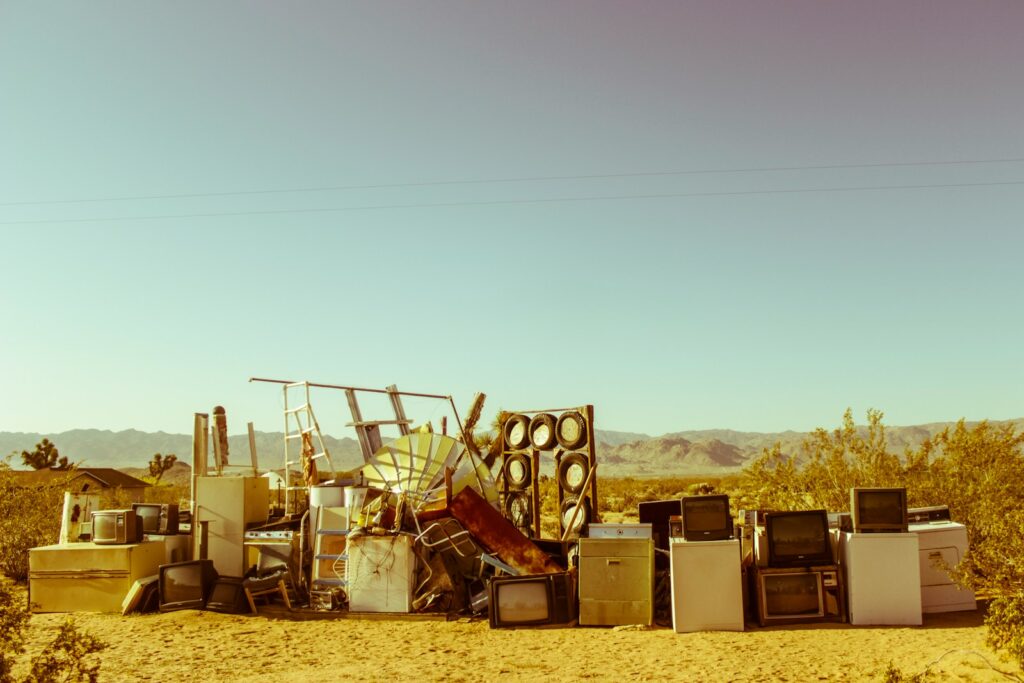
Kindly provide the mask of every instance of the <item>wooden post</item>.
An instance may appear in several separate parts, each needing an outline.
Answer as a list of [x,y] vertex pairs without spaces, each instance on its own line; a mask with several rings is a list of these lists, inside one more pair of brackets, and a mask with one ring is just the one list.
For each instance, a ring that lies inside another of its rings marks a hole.
[[536,449],[532,449],[531,465],[532,469],[532,496],[534,531],[534,538],[541,538],[541,508],[539,483],[540,469],[540,452]]
[[[588,445],[588,453],[590,464],[591,474],[596,470],[597,464],[594,422],[594,407],[591,403],[584,407],[584,413],[586,417]],[[598,508],[598,493],[596,476],[590,482],[591,491],[590,489],[592,521],[599,523],[601,519]],[[586,491],[586,486],[584,486],[584,491]]]
[[259,477],[258,466],[258,461],[254,429],[254,422],[248,422],[247,424],[251,462],[253,470],[253,477]]
[[194,521],[198,518],[196,500],[196,494],[198,477],[207,475],[208,453],[207,433],[208,427],[208,414],[202,413],[194,413],[194,424],[192,456],[191,501],[191,516]]

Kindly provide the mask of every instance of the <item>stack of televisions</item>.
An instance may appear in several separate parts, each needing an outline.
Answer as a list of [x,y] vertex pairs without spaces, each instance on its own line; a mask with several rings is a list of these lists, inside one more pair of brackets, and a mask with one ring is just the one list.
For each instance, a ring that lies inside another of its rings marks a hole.
[[[623,613],[619,606],[653,591],[653,580],[640,560],[630,567],[628,555],[603,548],[601,561],[588,568],[588,554],[582,545],[609,530],[623,541],[646,536],[658,551],[657,567],[669,573],[672,621],[675,631],[742,630],[749,619],[763,626],[813,622],[843,622],[885,625],[920,624],[922,611],[948,611],[974,608],[974,594],[957,588],[949,580],[934,589],[960,596],[922,608],[922,593],[929,595],[921,577],[929,569],[917,551],[930,552],[918,537],[929,532],[963,531],[962,526],[950,521],[946,507],[908,509],[904,488],[853,488],[850,493],[850,513],[830,513],[825,510],[741,511],[739,529],[734,526],[727,495],[706,495],[639,503],[640,524],[591,525],[590,538],[581,539],[577,568],[564,574],[492,578],[490,590],[490,626],[505,627],[576,623],[588,625],[638,622],[614,620]],[[588,622],[584,617],[589,583],[599,587],[602,619]],[[908,526],[908,518],[923,520],[919,526]],[[954,557],[966,550],[965,538]]]
[[746,512],[744,522],[753,529],[745,538],[753,555],[752,588],[756,594],[759,624],[764,625],[812,621],[848,621],[855,624],[921,624],[921,571],[918,536],[909,532],[906,492],[905,488],[852,488],[850,494],[850,513],[830,513],[825,510]]
[[[159,566],[159,573],[154,579],[141,582],[136,592],[128,597],[137,609],[145,611],[158,605],[161,612],[183,609],[202,609],[239,614],[248,609],[240,578],[219,577],[211,560],[192,560],[187,561],[173,561]],[[180,511],[178,504],[134,503],[130,509],[101,510],[92,512],[91,529],[91,541],[98,545],[117,545],[141,543],[146,537],[159,536],[165,538],[177,536],[182,530],[182,523],[188,524],[188,511]]]

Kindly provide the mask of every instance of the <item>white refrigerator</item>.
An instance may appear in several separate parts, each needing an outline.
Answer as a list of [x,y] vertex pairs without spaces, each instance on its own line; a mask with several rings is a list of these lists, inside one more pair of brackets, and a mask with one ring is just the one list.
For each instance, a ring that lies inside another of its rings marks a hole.
[[205,549],[207,559],[212,560],[218,573],[224,576],[241,577],[247,569],[247,560],[244,544],[244,533],[248,526],[267,522],[269,512],[269,480],[262,477],[211,477],[196,478],[196,516],[192,528],[194,548],[193,558],[201,558],[201,551]]
[[679,538],[672,538],[670,548],[671,595],[674,631],[678,633],[702,631],[744,631],[744,620],[740,539],[689,542]]
[[918,535],[911,533],[859,533],[843,532],[840,537],[840,560],[845,575],[849,623],[855,625],[920,625],[922,621],[921,584],[918,551]]

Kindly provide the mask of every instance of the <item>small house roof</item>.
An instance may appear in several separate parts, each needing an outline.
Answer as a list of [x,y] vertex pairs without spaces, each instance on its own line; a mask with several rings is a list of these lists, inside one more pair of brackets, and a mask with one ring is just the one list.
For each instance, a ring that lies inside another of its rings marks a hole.
[[88,468],[81,467],[72,469],[64,469],[48,468],[39,470],[19,471],[12,471],[11,474],[15,476],[19,482],[27,485],[36,484],[51,484],[63,480],[71,481],[83,475],[88,476],[107,487],[114,488],[118,487],[127,489],[149,487],[148,483],[112,468]]

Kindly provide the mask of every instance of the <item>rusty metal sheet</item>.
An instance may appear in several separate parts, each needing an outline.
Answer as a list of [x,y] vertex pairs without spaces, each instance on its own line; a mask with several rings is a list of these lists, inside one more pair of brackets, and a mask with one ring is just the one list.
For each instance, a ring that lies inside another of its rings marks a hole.
[[458,520],[479,544],[511,566],[525,574],[536,574],[557,573],[565,571],[536,545],[522,534],[512,523],[507,520],[478,493],[473,488],[466,487],[452,498],[450,509],[451,516]]

